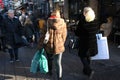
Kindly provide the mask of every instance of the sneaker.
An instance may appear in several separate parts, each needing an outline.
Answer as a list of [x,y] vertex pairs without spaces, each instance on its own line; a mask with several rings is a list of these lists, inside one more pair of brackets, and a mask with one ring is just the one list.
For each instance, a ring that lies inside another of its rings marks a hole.
[[60,80],[62,80],[62,78],[57,79]]
[[10,63],[13,63],[14,61],[15,60],[10,60]]
[[89,79],[93,79],[92,78],[95,72],[93,71],[92,70],[89,76]]
[[117,48],[120,48],[120,46],[119,44]]
[[19,62],[21,60],[17,59],[15,61]]

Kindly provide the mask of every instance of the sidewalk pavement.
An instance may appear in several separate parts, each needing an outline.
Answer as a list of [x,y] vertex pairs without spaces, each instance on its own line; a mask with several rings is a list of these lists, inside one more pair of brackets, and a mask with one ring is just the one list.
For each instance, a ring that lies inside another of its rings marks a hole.
[[[31,73],[30,74],[30,69],[31,61],[35,52],[36,52],[36,48],[32,48],[25,47],[21,48],[20,48],[19,52],[20,60],[21,60],[20,62],[16,62],[12,64],[9,63],[9,54],[7,53],[0,52],[0,80],[56,80],[55,68],[53,68],[53,76],[50,76],[46,74],[42,74],[39,72],[35,74]],[[110,59],[108,60],[104,60],[92,61],[91,67],[95,70],[95,74],[94,74],[92,79],[91,80],[119,80],[120,78],[120,49],[118,49],[116,45],[112,44],[109,44]],[[84,74],[83,76],[82,69],[83,67],[81,62],[78,56],[77,55],[77,50],[70,50],[68,47],[68,42],[66,42],[66,49],[63,55],[62,61],[63,71],[63,80],[89,80]]]

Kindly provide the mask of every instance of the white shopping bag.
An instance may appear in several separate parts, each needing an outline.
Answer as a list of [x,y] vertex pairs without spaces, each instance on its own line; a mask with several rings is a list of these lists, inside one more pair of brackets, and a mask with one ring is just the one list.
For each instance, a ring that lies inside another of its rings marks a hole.
[[47,43],[49,40],[50,35],[49,32],[48,21],[47,22],[47,31],[45,35],[45,37],[43,43],[46,44],[47,44]]
[[98,54],[92,57],[91,56],[91,60],[98,60],[109,59],[109,51],[108,46],[107,37],[102,37],[102,34],[96,34],[97,40],[98,50]]
[[43,43],[46,44],[47,44],[47,43],[49,40],[50,35],[48,31],[47,31],[45,35],[45,37]]

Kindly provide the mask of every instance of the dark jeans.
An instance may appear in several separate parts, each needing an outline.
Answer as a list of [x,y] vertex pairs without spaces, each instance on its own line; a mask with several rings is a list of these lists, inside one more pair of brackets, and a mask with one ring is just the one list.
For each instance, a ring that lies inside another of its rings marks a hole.
[[15,60],[13,59],[17,60],[18,58],[18,48],[11,48],[13,49],[8,49],[10,56],[10,60]]
[[58,79],[62,77],[62,66],[61,62],[62,58],[62,53],[55,55],[51,54],[47,54],[48,59],[48,63],[49,71],[52,72],[52,67],[53,69],[52,65],[53,59],[54,59],[56,71],[57,73],[57,77]]

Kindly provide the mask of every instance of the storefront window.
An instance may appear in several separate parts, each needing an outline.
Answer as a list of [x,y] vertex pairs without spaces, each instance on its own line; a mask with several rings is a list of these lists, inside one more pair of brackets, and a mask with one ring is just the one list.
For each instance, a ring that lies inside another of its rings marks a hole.
[[79,14],[82,8],[82,5],[80,0],[69,0],[69,18],[71,19],[75,19],[73,20],[77,19],[77,17]]

